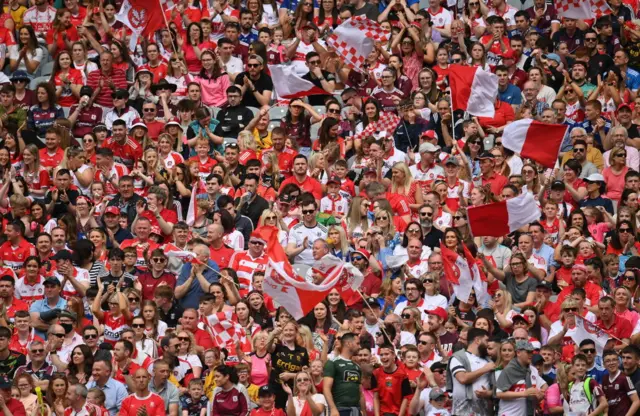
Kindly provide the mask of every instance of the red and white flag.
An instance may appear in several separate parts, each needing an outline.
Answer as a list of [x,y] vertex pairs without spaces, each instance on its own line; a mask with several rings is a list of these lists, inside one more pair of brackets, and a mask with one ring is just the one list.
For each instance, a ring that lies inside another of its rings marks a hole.
[[297,75],[293,66],[289,65],[269,65],[274,87],[278,98],[289,99],[299,98],[312,95],[316,95],[329,94],[323,89],[318,87],[311,82],[302,78]]
[[517,197],[504,201],[473,207],[469,207],[467,210],[469,226],[474,237],[488,236],[501,237],[519,229],[524,226],[540,219],[540,211],[537,207],[536,201],[531,193],[525,192]]
[[269,260],[263,284],[264,291],[283,307],[297,320],[302,318],[327,296],[332,289],[336,288],[345,296],[349,296],[350,291],[356,291],[363,282],[363,275],[349,263],[334,260],[335,256],[330,256],[315,263],[312,269],[312,273],[321,277],[319,283],[311,283],[295,273],[278,239],[278,230],[272,226],[262,226],[256,230],[267,243],[266,249]]
[[379,42],[384,43],[388,41],[390,33],[382,29],[379,23],[370,20],[363,16],[355,16],[345,21],[333,31],[326,41],[328,45],[336,50],[336,53],[342,57],[346,63],[352,65],[355,69],[360,69],[373,49],[375,42]]
[[447,248],[441,243],[441,253],[443,260],[443,267],[445,279],[452,284],[456,298],[468,304],[470,295],[474,285],[474,274],[471,268],[470,260],[475,263],[472,257],[469,260],[470,252],[467,257],[467,250],[464,257],[455,252]]
[[185,262],[192,262],[198,256],[194,252],[186,250],[180,250],[176,247],[168,244],[164,246],[165,254],[169,257],[174,257],[180,259]]
[[525,158],[530,158],[548,168],[553,168],[557,161],[560,148],[569,126],[562,124],[547,124],[530,119],[521,119],[506,126],[503,132],[502,143],[505,148],[509,149]]
[[207,322],[208,328],[212,335],[215,345],[221,348],[226,348],[228,352],[227,362],[238,362],[236,351],[236,346],[239,346],[244,352],[249,352],[251,349],[246,350],[248,342],[245,329],[238,323],[237,318],[232,311],[214,313],[207,317]]
[[601,355],[609,339],[609,335],[602,329],[591,322],[575,314],[575,319],[576,325],[574,333],[571,337],[576,345],[580,345],[583,340],[588,339],[594,341],[596,345],[597,354]]
[[147,37],[154,34],[159,29],[165,25],[160,0],[125,0],[115,18],[126,26],[131,29],[132,33],[130,40],[130,49],[134,51],[138,38],[141,36]]
[[481,262],[473,257],[466,245],[463,244],[464,253],[471,270],[473,282],[473,288],[475,292],[476,299],[481,307],[487,307],[491,298],[488,292],[488,284],[486,276],[479,266]]
[[495,108],[494,104],[498,91],[498,80],[496,75],[476,67],[465,66],[454,64],[449,68],[449,80],[451,92],[452,106],[453,110],[463,110],[475,116],[484,117],[495,117]]
[[611,10],[606,1],[607,0],[592,0],[588,1],[574,0],[555,0],[555,6],[559,16],[567,18],[578,19],[592,19],[597,18],[603,15],[610,14]]
[[369,124],[364,128],[362,132],[354,136],[354,139],[364,139],[375,134],[385,133],[392,136],[395,131],[401,120],[399,116],[393,113],[389,112],[385,112],[380,114],[378,121]]
[[199,194],[206,193],[206,189],[204,185],[201,180],[198,180],[193,186],[188,208],[187,216],[185,221],[189,226],[193,226],[194,222],[198,215],[197,198]]

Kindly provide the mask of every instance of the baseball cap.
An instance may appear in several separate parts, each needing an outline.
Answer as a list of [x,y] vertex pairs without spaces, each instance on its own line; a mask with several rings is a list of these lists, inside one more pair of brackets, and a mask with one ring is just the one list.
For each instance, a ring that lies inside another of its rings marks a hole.
[[620,111],[622,108],[626,108],[630,111],[634,111],[633,110],[635,106],[634,103],[630,104],[625,103],[623,102],[617,107],[616,112],[616,113]]
[[71,254],[68,250],[64,249],[59,251],[56,254],[50,258],[53,260],[71,260],[72,258]]
[[338,176],[334,175],[330,177],[329,177],[326,184],[333,183],[340,185],[342,183],[340,178]]
[[552,284],[549,282],[545,281],[541,281],[537,284],[536,288],[540,288],[552,291]]
[[515,59],[516,54],[514,50],[510,48],[507,48],[502,54],[502,59]]
[[433,388],[429,393],[429,400],[437,400],[446,396],[445,392],[442,389],[438,388]]
[[71,319],[75,321],[77,320],[77,315],[75,312],[68,310],[64,310],[60,313],[59,318],[65,317]]
[[533,352],[535,348],[534,347],[529,341],[522,340],[518,340],[516,343],[516,351],[524,350]]
[[362,169],[362,176],[367,176],[365,175],[372,174],[377,175],[377,171],[374,169],[369,167]]
[[367,299],[366,297],[365,303],[369,305],[372,308],[380,308],[380,304],[378,303],[377,299],[372,297],[368,297]]
[[161,236],[162,236],[162,232],[159,226],[152,226],[150,232],[150,234],[155,234]]
[[366,259],[368,260],[370,257],[370,253],[366,249],[360,248],[356,250],[355,249],[354,254],[357,253],[361,255]]
[[90,97],[93,96],[93,89],[89,86],[85,86],[87,85],[83,86],[82,86],[80,90],[80,97],[84,96],[86,95]]
[[560,190],[564,191],[566,188],[566,187],[563,181],[557,180],[556,180],[552,182],[551,187],[552,190]]
[[485,151],[477,158],[480,159],[495,159],[495,157],[491,152]]
[[61,286],[61,282],[57,278],[52,276],[53,277],[48,277],[48,278],[44,280],[43,285],[45,285],[46,286],[48,284],[54,285]]
[[548,60],[552,60],[558,63],[559,64],[561,63],[561,59],[558,54],[553,53],[549,53],[551,54],[547,54],[546,57]]
[[5,375],[1,375],[3,376],[0,376],[0,389],[9,389],[12,387],[12,383],[10,379]]
[[265,386],[261,386],[258,391],[258,397],[262,397],[275,396],[275,393],[273,389],[268,385],[263,385]]
[[120,211],[117,207],[113,206],[110,206],[105,209],[104,215],[109,214],[115,215],[118,216],[120,215]]
[[13,74],[10,79],[11,83],[12,82],[23,80],[29,81],[30,79],[26,71],[20,70],[16,70]]
[[421,134],[421,138],[426,138],[429,140],[438,140],[438,136],[435,130],[426,130]]
[[127,90],[123,89],[119,89],[112,93],[111,97],[114,99],[127,99],[129,98],[129,94]]
[[519,314],[517,314],[513,316],[512,320],[515,324],[515,320],[519,320],[523,321],[528,324],[529,322],[528,318],[526,316]]
[[598,173],[593,173],[588,176],[589,177],[584,178],[584,181],[587,182],[605,182],[604,176]]
[[431,143],[427,142],[422,144],[421,144],[419,148],[419,153],[423,153],[428,152],[432,153],[437,152],[440,148],[440,147]]
[[425,312],[430,315],[435,315],[439,317],[444,321],[446,321],[448,317],[448,315],[446,311],[441,307],[436,307],[436,308],[429,310],[425,309]]
[[452,165],[459,166],[459,163],[456,157],[454,156],[449,156],[445,161],[445,165],[451,164]]
[[290,203],[293,201],[293,197],[290,194],[286,193],[281,193],[278,198],[280,202],[286,203]]
[[446,364],[441,361],[437,361],[430,366],[430,370],[433,372],[434,372],[438,370],[445,370],[447,366]]

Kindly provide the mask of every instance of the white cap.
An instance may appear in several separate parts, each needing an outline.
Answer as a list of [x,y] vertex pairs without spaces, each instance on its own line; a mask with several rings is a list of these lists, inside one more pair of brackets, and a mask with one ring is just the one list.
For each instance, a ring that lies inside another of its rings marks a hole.
[[584,178],[585,181],[590,182],[605,182],[604,176],[598,173],[592,173],[594,174],[590,174],[588,177]]

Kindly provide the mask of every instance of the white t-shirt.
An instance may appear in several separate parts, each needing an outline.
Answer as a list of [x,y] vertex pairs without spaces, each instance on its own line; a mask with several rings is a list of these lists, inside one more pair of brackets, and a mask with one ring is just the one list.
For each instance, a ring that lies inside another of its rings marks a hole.
[[[452,410],[454,414],[484,414],[487,410],[482,404],[487,401],[483,399],[477,399],[474,395],[474,399],[470,403],[466,397],[466,386],[456,379],[455,374],[465,371],[464,366],[456,357],[452,357],[450,361],[450,367],[452,376],[453,386],[452,398],[453,404]],[[475,371],[485,366],[489,362],[485,359],[477,356],[467,351],[466,355],[469,362],[471,371]],[[485,373],[473,382],[472,389],[474,392],[483,388],[490,390],[491,385],[489,373]]]
[[444,408],[440,409],[434,407],[430,404],[429,395],[432,388],[425,388],[420,395],[420,400],[424,403],[423,412],[425,416],[449,416],[452,414],[448,410]]
[[224,65],[225,67],[225,71],[229,74],[238,74],[244,71],[244,66],[242,60],[239,58],[232,56],[228,62]]
[[289,243],[295,243],[296,247],[301,246],[304,241],[305,237],[307,237],[307,246],[300,254],[295,257],[295,263],[300,263],[309,265],[313,265],[314,261],[311,248],[314,241],[321,238],[326,239],[328,231],[324,225],[317,223],[315,227],[310,228],[305,226],[304,223],[298,223],[289,231]]
[[[298,398],[294,397],[293,400],[295,411],[296,416],[300,416],[302,412],[305,402],[298,399]],[[324,407],[326,408],[327,407],[327,403],[325,398],[324,395],[320,394],[315,394],[311,396],[312,400],[317,404],[326,406]]]
[[435,15],[428,9],[431,19],[434,28],[441,29],[447,25],[451,25],[453,17],[450,11],[441,7]]

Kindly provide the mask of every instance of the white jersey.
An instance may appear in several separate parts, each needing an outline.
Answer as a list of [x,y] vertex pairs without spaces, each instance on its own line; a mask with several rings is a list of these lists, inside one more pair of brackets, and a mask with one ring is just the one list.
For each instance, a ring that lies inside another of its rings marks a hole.
[[425,416],[450,416],[451,414],[447,409],[443,408],[438,409],[430,404],[429,395],[432,389],[431,388],[427,388],[421,391],[420,398],[424,405],[423,410]]
[[424,259],[425,260],[419,260],[415,263],[410,263],[408,262],[406,263],[409,268],[410,273],[416,278],[420,278],[421,276],[429,271],[428,264],[428,260]]
[[441,7],[436,13],[432,13],[430,9],[428,9],[431,19],[434,28],[441,29],[448,25],[451,25],[453,17],[450,11]]
[[490,9],[487,16],[494,16],[494,15],[502,17],[505,21],[507,27],[515,26],[515,15],[519,10],[510,5],[506,3],[506,8],[504,13],[500,14],[496,9]]
[[431,191],[431,184],[437,180],[441,180],[445,178],[445,173],[443,168],[439,165],[435,165],[432,167],[430,167],[426,170],[423,169],[420,164],[416,164],[409,167],[409,169],[414,181],[419,185],[424,196]]
[[[466,397],[466,386],[462,384],[456,379],[455,374],[465,371],[464,367],[460,361],[453,356],[450,361],[450,366],[452,377],[453,386],[452,397],[453,406],[452,410],[454,414],[462,416],[476,414],[487,414],[488,410],[486,406],[487,400],[475,398],[469,402]],[[489,362],[485,359],[477,356],[467,351],[466,356],[469,361],[470,367],[470,371],[475,371],[485,366]],[[474,381],[472,385],[472,390],[476,391],[484,389],[491,390],[491,384],[489,374],[485,373]]]
[[[85,269],[74,267],[73,276],[78,283],[82,284],[86,284],[88,288],[90,283],[89,272]],[[62,294],[66,299],[70,296],[77,296],[78,292],[68,279],[62,289]],[[54,276],[62,283],[65,278],[55,270]]]
[[315,227],[310,228],[304,225],[304,223],[298,223],[289,231],[289,243],[295,243],[296,247],[302,246],[302,245],[306,236],[307,238],[307,246],[302,252],[295,257],[295,263],[302,263],[311,266],[314,262],[312,251],[312,244],[318,239],[326,239],[328,232],[328,228],[318,222]]
[[342,217],[347,215],[349,207],[349,203],[348,199],[341,195],[337,195],[337,199],[328,195],[321,199],[320,204],[320,213],[326,213],[332,215],[337,215]]
[[52,29],[52,25],[56,14],[56,9],[49,5],[45,11],[39,12],[35,5],[26,11],[23,16],[23,24],[32,26],[37,36],[44,39],[47,33]]
[[[396,148],[394,148],[390,156],[384,158],[381,171],[383,177],[389,172],[395,163],[400,162],[408,163],[408,159],[406,153]],[[390,134],[393,132],[386,132]]]
[[[295,72],[298,76],[302,76],[308,73],[309,69],[306,64],[306,57],[307,53],[316,51],[313,44],[307,44],[301,40],[297,48],[294,56],[292,60],[292,64],[295,70]],[[318,43],[324,47],[325,47],[324,41],[318,39]]]

